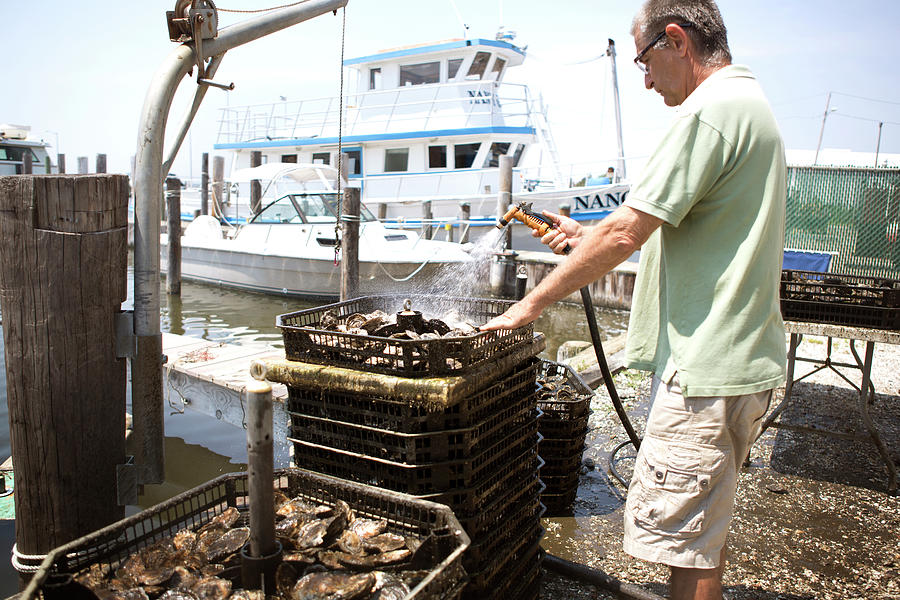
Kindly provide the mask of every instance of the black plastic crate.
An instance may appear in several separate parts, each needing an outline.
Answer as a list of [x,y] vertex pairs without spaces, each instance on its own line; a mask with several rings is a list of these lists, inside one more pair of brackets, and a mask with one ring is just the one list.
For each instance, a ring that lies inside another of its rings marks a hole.
[[534,493],[528,497],[522,499],[506,511],[502,516],[502,521],[494,527],[485,530],[479,535],[470,535],[471,543],[463,558],[463,565],[467,572],[475,572],[480,570],[482,566],[488,563],[503,552],[505,548],[514,543],[517,538],[521,536],[523,531],[534,530],[540,528],[540,519],[545,509],[541,503],[539,494]]
[[[545,463],[541,471],[541,476],[556,476],[567,475],[580,470],[582,463],[583,450],[579,450],[569,456],[565,457],[557,457],[549,458],[541,454],[541,456]],[[539,444],[538,452],[541,453],[541,448]]]
[[[450,509],[442,505],[414,498],[407,495],[366,486],[296,469],[274,471],[275,487],[291,497],[299,496],[312,503],[332,505],[339,499],[348,503],[358,517],[386,519],[392,532],[420,537],[433,567],[408,595],[407,599],[456,599],[466,579],[461,557],[469,546],[469,538]],[[23,600],[37,597],[37,590],[45,581],[75,574],[94,564],[113,570],[132,553],[168,538],[184,528],[196,529],[231,507],[238,508],[245,524],[249,518],[247,473],[234,473],[221,476],[205,484],[174,497],[169,500],[62,546],[50,552],[33,578],[33,582],[22,596]]]
[[294,443],[294,463],[299,467],[359,482],[386,488],[417,496],[470,488],[499,470],[508,468],[516,458],[531,452],[537,453],[538,431],[538,410],[533,408],[533,417],[525,421],[491,446],[469,458],[423,464],[408,464],[317,444],[290,437],[287,439]]
[[521,456],[501,470],[495,471],[490,477],[470,488],[453,490],[436,494],[427,494],[418,497],[451,506],[465,524],[466,531],[472,531],[476,535],[493,523],[498,507],[510,497],[511,490],[524,490],[538,485],[543,490],[543,484],[538,477],[541,463],[535,448],[526,449]]
[[573,439],[579,436],[585,436],[588,430],[587,414],[582,419],[574,420],[561,420],[547,419],[546,415],[542,415],[542,419],[540,425],[542,435],[548,438],[559,439]]
[[498,600],[537,600],[540,596],[543,573],[542,565],[545,552],[538,546],[525,556],[515,570],[509,577],[506,585],[492,595]]
[[498,555],[480,571],[474,572],[469,571],[469,583],[463,591],[462,597],[481,600],[495,598],[499,599],[509,597],[502,594],[511,586],[511,572],[515,570],[515,566],[521,566],[523,571],[540,570],[540,560],[535,560],[535,556],[541,553],[540,541],[544,534],[544,530],[540,525],[538,520],[534,527],[529,527],[523,530],[512,545]]
[[[471,422],[471,426],[418,433],[410,433],[358,422],[366,419],[366,415],[342,408],[335,412],[353,420],[349,422],[340,419],[304,414],[304,402],[295,401],[294,394],[288,401],[291,424],[291,437],[302,441],[408,464],[428,464],[433,462],[469,458],[508,434],[511,429],[534,417],[535,396],[534,371],[536,367],[532,365],[517,370],[472,397],[472,402],[465,402],[466,406],[480,408],[468,412],[472,417],[485,417]],[[351,404],[371,407],[384,403],[371,398],[359,397]],[[394,418],[380,420],[382,424],[403,426]],[[326,390],[318,393],[330,403],[337,403]],[[386,412],[403,414],[401,410]]]
[[545,460],[554,460],[557,458],[563,458],[570,457],[584,450],[585,436],[586,435],[582,434],[573,438],[565,439],[560,439],[543,437],[538,451]]
[[780,289],[781,310],[783,318],[789,320],[893,330],[900,329],[900,280],[873,277],[793,270],[783,270]]
[[577,496],[578,487],[576,486],[567,491],[560,493],[545,493],[541,495],[541,502],[546,508],[545,516],[550,517],[566,515],[570,513],[572,504]]
[[529,390],[537,390],[535,379],[539,363],[533,358],[526,358],[503,371],[491,373],[472,393],[464,394],[459,400],[441,408],[426,402],[411,402],[409,398],[394,395],[362,393],[340,389],[337,385],[327,388],[312,383],[302,386],[288,385],[288,411],[308,416],[340,421],[368,427],[390,430],[399,434],[419,434],[471,427],[491,417],[509,400],[510,395]]
[[[402,311],[405,297],[389,296],[366,296],[338,303],[277,316],[276,325],[282,331],[286,356],[290,360],[330,365],[365,371],[411,377],[435,376],[461,373],[502,356],[518,347],[531,342],[534,336],[532,323],[514,330],[487,331],[460,337],[423,340],[403,340],[323,330],[320,325],[327,312],[340,321],[355,313],[370,313],[378,309],[390,314]],[[479,325],[502,313],[514,303],[502,300],[427,296],[410,296],[412,308],[429,318],[438,318],[451,309]]]
[[580,473],[577,471],[562,475],[549,475],[541,474],[541,481],[546,485],[545,493],[550,494],[556,494],[565,493],[577,488],[579,483]]
[[529,499],[533,502],[537,501],[546,488],[545,484],[538,478],[538,473],[531,468],[531,472],[520,480],[511,482],[501,493],[495,494],[476,511],[469,516],[464,510],[458,510],[465,516],[457,516],[461,525],[469,535],[471,540],[480,539],[486,530],[496,527],[505,527],[504,520],[508,515],[513,513],[518,506]]

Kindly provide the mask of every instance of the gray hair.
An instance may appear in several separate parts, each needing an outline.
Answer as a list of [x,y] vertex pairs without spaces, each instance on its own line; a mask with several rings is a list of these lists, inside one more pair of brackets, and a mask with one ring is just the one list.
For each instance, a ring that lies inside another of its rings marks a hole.
[[690,24],[685,30],[694,43],[701,61],[707,66],[724,66],[730,64],[732,59],[727,39],[727,32],[720,11],[713,0],[646,0],[634,18],[631,31],[633,36],[640,32],[644,38],[653,36],[664,30],[669,23]]

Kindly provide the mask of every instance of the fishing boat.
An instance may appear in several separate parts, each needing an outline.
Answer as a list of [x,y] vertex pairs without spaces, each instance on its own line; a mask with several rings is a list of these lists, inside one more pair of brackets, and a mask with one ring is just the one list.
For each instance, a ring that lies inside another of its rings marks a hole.
[[22,174],[26,172],[25,163],[29,157],[31,161],[31,173],[36,174],[49,174],[55,171],[55,166],[52,161],[47,150],[50,144],[41,140],[33,139],[30,134],[30,127],[23,125],[0,124],[0,175],[11,175]]
[[[181,276],[186,279],[252,291],[315,299],[331,300],[339,296],[341,272],[336,251],[341,198],[336,186],[338,171],[329,165],[271,163],[257,167],[237,170],[231,174],[229,187],[234,195],[249,194],[249,186],[256,181],[260,182],[262,208],[244,223],[233,224],[209,215],[201,215],[191,221],[181,236]],[[359,291],[364,294],[413,292],[428,293],[455,267],[465,272],[474,260],[460,244],[424,239],[416,231],[388,229],[363,206],[360,217],[359,254]],[[168,234],[161,235],[161,271],[167,272]]]
[[[496,222],[500,156],[510,157],[513,164],[512,192],[516,201],[530,201],[535,210],[558,210],[561,204],[569,205],[573,217],[586,222],[602,218],[625,200],[630,186],[617,175],[612,178],[589,178],[561,164],[542,100],[525,85],[504,81],[507,71],[523,64],[526,50],[514,44],[514,33],[503,30],[493,39],[460,39],[393,49],[344,61],[347,78],[356,89],[345,96],[286,101],[250,106],[232,106],[221,109],[216,149],[230,153],[232,170],[250,167],[253,152],[258,152],[262,163],[308,163],[336,166],[341,153],[349,158],[341,170],[361,187],[362,201],[378,213],[380,220],[406,226],[435,225],[489,226]],[[222,199],[221,213],[238,220],[247,216]],[[467,222],[460,223],[461,203],[469,205]],[[625,171],[621,147],[617,155],[618,175]],[[595,172],[606,172],[609,162],[595,165]],[[615,53],[612,39],[608,52]]]

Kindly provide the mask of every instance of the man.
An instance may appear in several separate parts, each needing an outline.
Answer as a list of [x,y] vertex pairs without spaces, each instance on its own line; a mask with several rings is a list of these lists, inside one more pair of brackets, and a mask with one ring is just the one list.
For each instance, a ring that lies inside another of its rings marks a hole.
[[679,107],[672,126],[648,161],[625,204],[591,229],[572,220],[548,213],[558,227],[541,239],[558,254],[567,244],[574,248],[569,258],[507,312],[483,325],[483,329],[514,328],[533,321],[545,307],[600,277],[641,248],[641,256],[629,325],[626,359],[630,367],[652,371],[651,409],[625,506],[625,551],[637,557],[671,566],[671,598],[721,599],[726,536],[733,511],[737,472],[757,434],[774,388],[784,383],[785,337],[777,299],[782,257],[786,182],[783,144],[774,117],[757,81],[746,67],[731,64],[725,26],[713,0],[647,0],[634,19],[632,29],[637,55],[634,62],[644,73],[645,86],[659,93],[667,105]]

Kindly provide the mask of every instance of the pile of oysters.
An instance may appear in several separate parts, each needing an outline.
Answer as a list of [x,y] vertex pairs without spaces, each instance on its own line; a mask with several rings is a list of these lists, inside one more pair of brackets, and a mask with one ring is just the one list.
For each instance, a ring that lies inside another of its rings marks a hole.
[[359,335],[406,340],[424,340],[468,336],[478,333],[478,327],[471,321],[462,317],[457,310],[451,310],[438,318],[425,319],[421,312],[412,310],[410,300],[406,300],[402,311],[391,315],[379,309],[369,313],[353,313],[342,319],[334,310],[325,311],[316,329]]
[[101,600],[265,600],[270,597],[291,600],[402,600],[429,572],[412,569],[415,551],[423,544],[419,538],[390,532],[386,520],[357,517],[346,502],[338,499],[333,506],[311,503],[299,497],[291,499],[276,490],[276,536],[283,549],[282,558],[275,575],[275,589],[264,595],[262,591],[238,589],[232,581],[240,582],[241,549],[250,538],[250,529],[239,525],[241,514],[236,508],[230,507],[196,530],[185,529],[131,555],[117,566],[93,564],[75,576],[75,581]]

